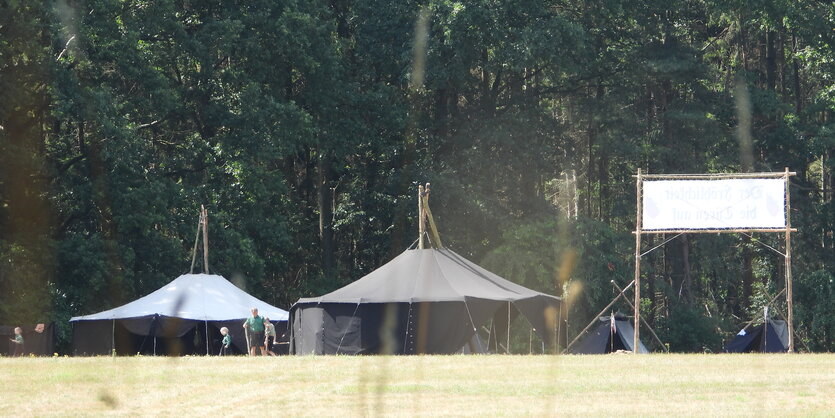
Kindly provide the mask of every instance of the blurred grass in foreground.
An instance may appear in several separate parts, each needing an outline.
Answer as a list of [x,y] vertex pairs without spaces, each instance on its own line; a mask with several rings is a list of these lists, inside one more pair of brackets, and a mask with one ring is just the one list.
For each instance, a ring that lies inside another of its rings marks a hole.
[[438,415],[496,416],[541,415],[700,416],[835,415],[835,354],[759,355],[615,355],[595,356],[521,356],[283,357],[277,358],[217,357],[155,358],[150,357],[98,358],[0,358],[2,392],[0,414],[20,416],[79,415],[231,415],[254,414],[303,416]]

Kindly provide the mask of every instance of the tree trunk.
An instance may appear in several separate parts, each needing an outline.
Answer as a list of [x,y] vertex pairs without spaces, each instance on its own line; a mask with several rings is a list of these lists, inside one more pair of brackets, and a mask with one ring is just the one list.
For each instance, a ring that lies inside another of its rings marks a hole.
[[334,192],[332,184],[333,174],[332,162],[331,158],[324,153],[320,153],[318,161],[319,162],[318,173],[318,196],[319,218],[319,233],[321,248],[321,264],[322,270],[325,276],[329,277],[334,273],[335,261],[334,263],[335,251],[333,225],[333,204]]

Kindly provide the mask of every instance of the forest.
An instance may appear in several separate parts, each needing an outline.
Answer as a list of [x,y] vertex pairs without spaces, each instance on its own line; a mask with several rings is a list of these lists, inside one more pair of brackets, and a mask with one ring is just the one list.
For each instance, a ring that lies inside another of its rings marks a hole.
[[[790,186],[793,235],[794,321],[800,351],[835,351],[835,209],[835,3],[821,0],[402,0],[0,0],[0,324],[56,322],[60,349],[65,350],[70,337],[69,317],[105,310],[143,296],[189,270],[200,205],[209,211],[210,268],[268,303],[287,309],[296,299],[332,291],[379,267],[417,240],[417,184],[431,183],[431,208],[445,245],[497,274],[529,287],[565,298],[572,337],[617,294],[610,282],[625,286],[632,278],[635,261],[635,173],[724,173],[794,171]],[[766,246],[784,247],[781,234],[683,234],[642,259],[641,313],[673,352],[715,352],[784,287],[784,259]],[[529,349],[527,328],[513,337],[519,351]],[[644,237],[645,251],[673,236]],[[785,313],[784,297],[775,305]]]

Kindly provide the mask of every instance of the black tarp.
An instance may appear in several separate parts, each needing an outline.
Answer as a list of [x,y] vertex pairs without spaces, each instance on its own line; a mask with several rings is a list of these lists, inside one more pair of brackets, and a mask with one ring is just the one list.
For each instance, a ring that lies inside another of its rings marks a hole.
[[297,354],[372,354],[381,353],[414,354],[421,353],[444,354],[459,352],[472,340],[478,326],[493,320],[493,330],[507,330],[508,316],[511,320],[520,314],[526,318],[539,337],[550,347],[555,340],[559,319],[560,299],[520,286],[486,270],[448,249],[413,249],[404,252],[377,270],[342,288],[320,297],[301,299],[290,309],[290,352]]
[[773,320],[769,319],[765,324],[756,325],[756,326],[741,330],[726,346],[725,351],[731,353],[762,352],[786,352],[788,348],[788,331],[786,322],[781,320]]
[[[45,323],[43,324],[20,325],[23,332],[24,344],[24,355],[48,356],[52,356],[54,352],[55,332],[55,328],[54,323]],[[6,344],[2,354],[8,356],[13,354],[15,349],[15,344],[8,340],[15,337],[14,328],[17,326],[0,325],[0,337]]]
[[[620,350],[633,351],[634,329],[632,324],[627,317],[620,315],[615,315],[614,320],[614,328],[612,325],[612,316],[603,316],[597,319],[600,323],[579,340],[567,351],[572,354],[604,354]],[[638,353],[647,353],[648,351],[643,343],[639,341]]]

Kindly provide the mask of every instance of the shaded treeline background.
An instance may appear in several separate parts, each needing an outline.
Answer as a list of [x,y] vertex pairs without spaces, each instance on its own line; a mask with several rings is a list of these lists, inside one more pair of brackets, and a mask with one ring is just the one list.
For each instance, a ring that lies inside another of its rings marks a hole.
[[[380,266],[416,240],[416,182],[432,182],[432,208],[446,245],[512,281],[556,295],[569,291],[572,336],[614,296],[609,280],[625,285],[633,276],[635,172],[670,173],[794,170],[792,198],[796,328],[810,350],[835,350],[833,164],[835,145],[835,6],[830,2],[806,0],[697,0],[677,2],[650,0],[553,1],[211,0],[70,0],[46,1],[0,0],[0,324],[56,321],[66,345],[69,316],[104,310],[142,296],[188,270],[200,203],[209,208],[210,267],[266,301],[287,308],[296,298],[331,291]],[[761,312],[762,304],[783,287],[783,258],[755,241],[783,248],[783,235],[684,235],[644,258],[643,312],[665,341],[676,351],[720,350],[725,336]],[[424,88],[410,90],[416,17],[423,6],[428,13]],[[515,343],[519,351],[528,349],[529,331],[523,328]],[[737,101],[750,110],[750,118],[739,118]],[[661,236],[645,239],[647,249],[662,242]]]

